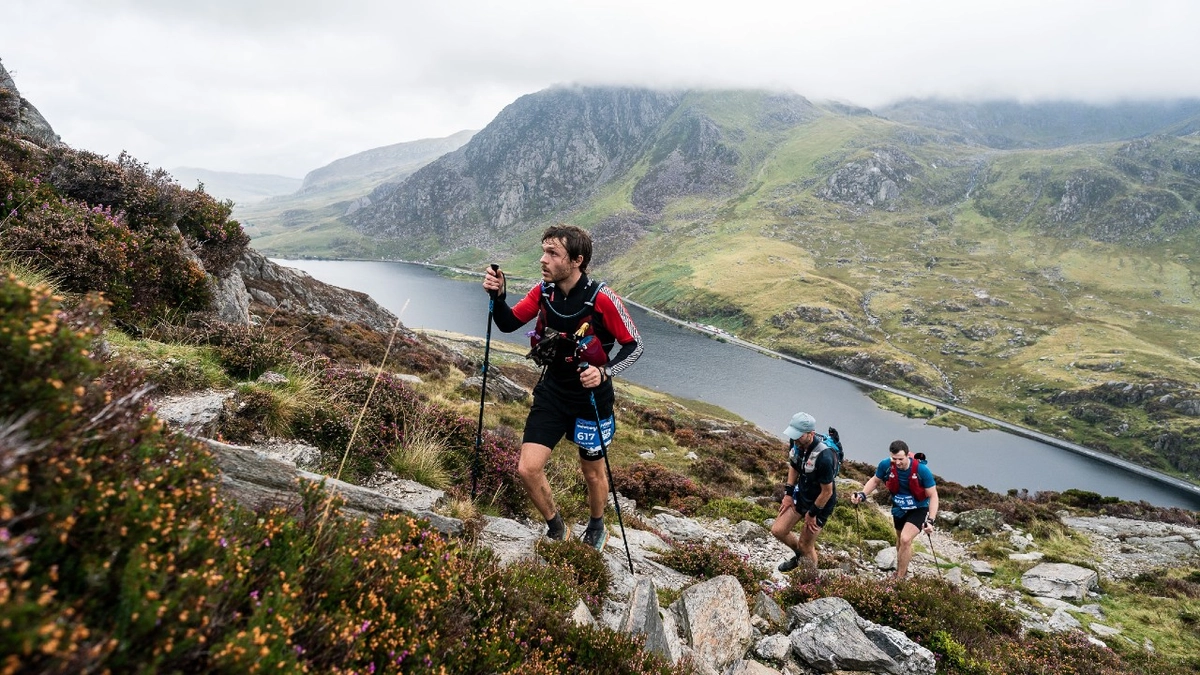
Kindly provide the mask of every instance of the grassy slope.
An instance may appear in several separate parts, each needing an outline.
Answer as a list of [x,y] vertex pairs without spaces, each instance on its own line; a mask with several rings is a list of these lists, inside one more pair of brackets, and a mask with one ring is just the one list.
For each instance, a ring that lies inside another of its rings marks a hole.
[[[828,361],[860,350],[907,363],[914,370],[908,384],[949,382],[964,405],[1155,464],[1137,435],[1165,426],[1136,409],[1124,409],[1108,427],[1081,422],[1042,402],[1044,391],[1091,386],[1115,379],[1138,382],[1158,375],[1191,382],[1200,378],[1200,345],[1195,238],[1139,248],[1041,235],[1039,219],[1054,203],[1051,195],[1034,193],[1022,172],[1045,171],[1044,183],[1060,185],[1079,170],[1103,171],[1116,145],[1004,153],[933,144],[899,146],[924,164],[898,211],[854,210],[818,199],[813,194],[832,166],[864,154],[861,147],[895,143],[896,125],[875,118],[828,116],[792,131],[754,168],[747,192],[723,205],[681,204],[668,211],[657,230],[601,272],[630,297],[684,316],[723,326],[757,342]],[[984,159],[988,162],[989,191],[1020,207],[1023,218],[994,219],[981,214],[963,189]],[[851,321],[777,329],[768,319],[796,305],[842,309]],[[923,195],[953,193],[956,185],[965,198],[942,205]],[[1082,369],[1087,364],[1124,364],[1113,371]],[[1174,417],[1166,426],[1179,431],[1189,423]],[[856,342],[834,339],[834,335],[864,337]],[[1112,435],[1124,423],[1133,433]]]

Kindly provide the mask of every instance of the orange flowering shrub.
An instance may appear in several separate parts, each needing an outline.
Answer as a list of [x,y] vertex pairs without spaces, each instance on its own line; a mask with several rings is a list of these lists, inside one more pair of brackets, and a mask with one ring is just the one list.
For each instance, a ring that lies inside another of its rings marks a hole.
[[568,616],[581,595],[581,570],[564,574],[565,561],[500,568],[487,554],[464,554],[453,541],[408,517],[385,517],[374,524],[347,519],[318,485],[304,486],[297,503],[255,513],[223,501],[212,456],[202,444],[168,431],[143,405],[144,388],[137,373],[106,371],[86,355],[104,316],[104,304],[91,299],[69,312],[45,288],[31,288],[8,276],[0,278],[0,408],[0,672],[180,672],[451,673],[503,672],[564,673],[681,673],[643,651],[638,640],[606,630],[577,627]]

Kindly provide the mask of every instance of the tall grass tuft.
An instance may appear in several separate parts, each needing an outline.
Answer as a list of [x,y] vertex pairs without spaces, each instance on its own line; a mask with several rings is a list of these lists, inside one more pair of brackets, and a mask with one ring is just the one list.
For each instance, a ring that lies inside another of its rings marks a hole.
[[399,444],[388,456],[388,463],[392,471],[400,477],[409,479],[437,489],[444,489],[449,486],[451,481],[449,473],[443,464],[443,456],[447,453],[448,443],[445,435],[428,412],[428,406],[421,406],[403,420],[403,433]]

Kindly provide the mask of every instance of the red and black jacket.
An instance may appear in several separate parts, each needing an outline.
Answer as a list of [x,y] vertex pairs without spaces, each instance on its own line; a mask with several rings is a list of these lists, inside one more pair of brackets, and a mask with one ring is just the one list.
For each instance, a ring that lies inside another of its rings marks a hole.
[[[494,305],[493,316],[496,327],[506,333],[514,332],[532,320],[541,317],[539,324],[569,335],[574,334],[584,322],[589,323],[589,333],[594,334],[608,354],[617,343],[621,348],[609,361],[607,366],[610,376],[621,372],[639,358],[643,350],[637,329],[620,299],[610,288],[594,281],[584,274],[565,296],[553,283],[542,282],[534,286],[517,304],[510,308],[501,296]],[[565,361],[558,361],[548,367],[544,377],[555,384],[569,390],[583,390],[576,365]],[[602,386],[612,386],[607,379]]]

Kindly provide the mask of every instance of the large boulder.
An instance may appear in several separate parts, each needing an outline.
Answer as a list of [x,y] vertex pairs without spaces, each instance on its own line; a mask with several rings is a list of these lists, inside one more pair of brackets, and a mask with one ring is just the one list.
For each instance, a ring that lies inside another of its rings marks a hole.
[[1004,526],[1003,518],[997,510],[987,508],[963,512],[959,514],[955,528],[965,530],[977,534],[987,534],[997,532]]
[[794,629],[789,636],[793,652],[798,659],[819,672],[831,672],[848,670],[878,673],[933,675],[936,671],[936,662],[932,652],[910,640],[902,633],[894,629],[876,624],[861,618],[846,600],[836,597],[827,597],[789,608],[789,615]]
[[736,578],[729,575],[722,575],[685,589],[677,601],[671,605],[671,609],[678,619],[679,626],[696,660],[720,672],[744,656],[753,639],[748,606],[744,592]]
[[26,138],[42,148],[50,148],[63,145],[60,138],[54,131],[46,120],[32,104],[21,96],[13,79],[0,62],[0,128],[10,129],[19,137]]
[[1036,595],[1054,598],[1068,598],[1078,602],[1085,599],[1089,591],[1098,588],[1099,575],[1096,571],[1067,563],[1042,563],[1024,573],[1021,580],[1023,586],[1030,592]]

